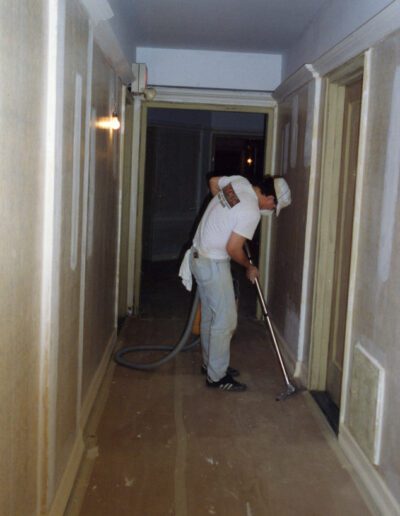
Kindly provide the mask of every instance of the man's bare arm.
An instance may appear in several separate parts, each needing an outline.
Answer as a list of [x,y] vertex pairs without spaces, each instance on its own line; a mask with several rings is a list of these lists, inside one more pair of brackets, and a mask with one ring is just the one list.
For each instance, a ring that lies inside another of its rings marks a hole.
[[209,188],[212,195],[213,196],[215,196],[218,192],[220,189],[218,184],[220,177],[211,177],[209,181]]
[[246,238],[234,232],[232,232],[227,244],[226,248],[227,252],[232,259],[239,264],[246,268],[246,275],[249,280],[254,284],[255,278],[259,278],[259,273],[258,268],[251,264],[245,253],[243,248]]

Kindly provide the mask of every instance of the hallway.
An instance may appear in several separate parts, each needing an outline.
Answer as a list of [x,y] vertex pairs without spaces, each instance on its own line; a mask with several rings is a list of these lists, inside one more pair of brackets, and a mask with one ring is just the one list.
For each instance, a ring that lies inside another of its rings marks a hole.
[[[228,393],[206,389],[199,367],[201,362],[199,349],[179,354],[177,358],[153,372],[132,371],[116,365],[102,416],[96,434],[98,458],[87,459],[79,480],[79,489],[70,503],[67,515],[96,516],[174,515],[179,516],[225,515],[238,516],[318,516],[365,515],[369,513],[351,477],[351,470],[340,452],[335,437],[307,392],[303,392],[283,402],[276,402],[275,397],[282,389],[282,378],[263,324],[254,318],[254,293],[242,280],[238,329],[233,341],[231,363],[241,369],[241,379],[249,385],[246,393]],[[144,282],[146,288],[144,298],[145,312],[140,319],[131,318],[125,326],[120,337],[120,346],[159,343],[173,344],[180,335],[189,303],[189,295],[179,284],[171,264],[161,264],[149,270]],[[138,357],[129,357],[134,361],[151,361],[150,357]],[[86,485],[87,489],[80,511],[79,506]]]
[[[1,170],[0,331],[0,516],[64,516],[68,504],[69,516],[196,514],[260,516],[303,515],[400,516],[400,126],[400,0],[255,0],[251,2],[201,0],[16,0],[2,3],[0,14],[0,67],[3,89],[0,101]],[[207,177],[220,174],[219,143],[229,137],[244,143],[234,175],[261,163],[263,176],[283,177],[291,189],[292,204],[278,216],[271,212],[261,219],[258,242],[260,279],[290,374],[307,390],[281,404],[274,399],[283,388],[281,373],[263,325],[255,319],[255,292],[248,283],[240,298],[240,323],[233,345],[232,367],[238,367],[249,390],[241,394],[209,390],[201,373],[199,350],[194,350],[147,374],[114,366],[115,349],[126,344],[176,343],[191,303],[184,289],[176,290],[176,265],[160,261],[176,260],[208,191]],[[335,436],[309,393],[333,407],[338,423]],[[148,276],[148,263],[159,260],[159,269]],[[149,209],[148,198],[158,198],[160,210]],[[152,167],[163,172],[150,182]],[[155,215],[149,229],[149,211]],[[262,147],[261,155],[250,141]]]

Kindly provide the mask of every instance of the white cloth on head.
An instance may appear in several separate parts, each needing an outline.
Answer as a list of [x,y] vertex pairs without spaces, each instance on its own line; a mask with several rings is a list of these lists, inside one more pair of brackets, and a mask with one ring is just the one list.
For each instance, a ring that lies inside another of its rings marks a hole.
[[183,284],[188,291],[192,291],[192,275],[190,267],[190,257],[191,249],[187,250],[181,263],[179,271],[179,277],[181,277],[182,281]]
[[220,190],[210,202],[199,224],[193,242],[200,255],[217,260],[229,258],[226,248],[227,243],[233,231],[234,232],[251,240],[260,219],[260,213],[257,196],[253,188],[247,179],[241,176],[224,176],[219,179],[218,185]]

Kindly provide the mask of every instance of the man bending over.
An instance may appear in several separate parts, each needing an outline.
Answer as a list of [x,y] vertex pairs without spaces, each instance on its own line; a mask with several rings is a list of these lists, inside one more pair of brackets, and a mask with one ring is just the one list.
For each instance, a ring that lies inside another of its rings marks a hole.
[[257,267],[251,264],[243,249],[246,239],[252,239],[260,218],[260,213],[264,210],[275,210],[278,216],[281,209],[289,205],[291,201],[290,190],[284,178],[266,176],[254,187],[243,176],[213,177],[209,180],[210,191],[213,196],[198,226],[190,253],[190,269],[197,282],[201,303],[201,323],[200,328],[203,359],[203,372],[207,373],[206,386],[232,391],[245,391],[246,385],[232,378],[240,373],[229,366],[230,356],[230,341],[237,324],[237,312],[230,266],[231,259],[246,268],[246,277],[252,282],[260,275]]

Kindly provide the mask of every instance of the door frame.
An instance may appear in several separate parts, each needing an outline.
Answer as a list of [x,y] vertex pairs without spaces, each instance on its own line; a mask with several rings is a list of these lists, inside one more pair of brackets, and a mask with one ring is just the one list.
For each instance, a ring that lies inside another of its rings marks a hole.
[[120,186],[118,196],[118,231],[117,272],[116,305],[115,314],[116,320],[115,322],[118,327],[119,320],[124,318],[127,314],[128,302],[127,278],[128,278],[129,237],[130,201],[130,194],[132,179],[132,148],[133,144],[134,110],[134,97],[123,84],[121,99],[121,112],[120,116],[121,120],[119,156],[119,178]]
[[324,391],[326,387],[329,338],[331,319],[334,268],[334,256],[336,239],[337,197],[339,193],[339,183],[343,134],[344,95],[346,86],[363,76],[363,86],[356,180],[350,267],[349,291],[347,305],[346,330],[344,348],[344,357],[341,396],[340,421],[343,421],[345,409],[345,394],[347,389],[350,359],[352,315],[354,283],[359,235],[359,225],[361,206],[361,191],[363,180],[363,157],[365,153],[366,128],[366,112],[367,106],[365,101],[368,84],[368,53],[356,57],[324,78],[325,85],[324,116],[322,134],[322,152],[319,201],[317,211],[316,262],[314,281],[311,323],[308,389]]
[[[147,117],[149,108],[221,111],[265,114],[268,118],[268,129],[265,144],[266,145],[264,166],[265,174],[272,174],[274,167],[276,133],[275,129],[275,110],[276,102],[269,93],[252,94],[248,92],[242,92],[182,89],[170,88],[158,88],[156,99],[152,101],[142,101],[141,106],[140,141],[138,160],[137,195],[137,200],[131,199],[131,204],[138,206],[135,211],[136,219],[135,241],[130,244],[134,249],[134,255],[130,257],[129,267],[133,270],[133,288],[129,311],[138,314],[140,309],[142,246],[145,170],[146,150]],[[270,232],[270,218],[262,217],[260,237],[260,262],[263,266],[260,270],[260,283],[266,287],[268,280],[265,244]]]

